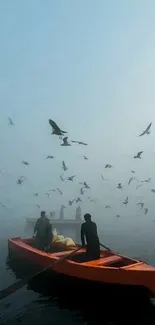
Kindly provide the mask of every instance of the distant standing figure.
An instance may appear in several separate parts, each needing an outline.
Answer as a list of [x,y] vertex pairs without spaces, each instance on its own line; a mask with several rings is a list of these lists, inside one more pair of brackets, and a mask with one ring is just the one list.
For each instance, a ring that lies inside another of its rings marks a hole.
[[49,220],[46,216],[46,215],[45,211],[41,211],[41,215],[39,219],[38,217],[36,224],[34,228],[34,236],[36,233],[36,248],[37,248],[44,251],[45,249],[46,242],[47,240],[47,236],[49,224]]
[[76,215],[75,219],[77,220],[81,220],[81,208],[79,205],[76,209]]
[[85,214],[84,217],[85,221],[81,226],[81,241],[83,246],[85,246],[85,238],[86,240],[86,254],[89,260],[99,259],[100,257],[100,247],[99,238],[97,232],[97,228],[96,223],[91,221],[91,215],[89,214]]
[[61,206],[60,213],[60,220],[64,220],[64,208],[65,207]]

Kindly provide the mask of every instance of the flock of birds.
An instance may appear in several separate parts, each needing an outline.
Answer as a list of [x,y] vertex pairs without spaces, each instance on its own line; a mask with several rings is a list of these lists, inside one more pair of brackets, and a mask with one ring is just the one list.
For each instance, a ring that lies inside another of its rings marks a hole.
[[[62,141],[61,146],[71,146],[71,143],[80,145],[87,146],[88,144],[84,142],[75,140],[68,141],[68,136],[65,136],[68,132],[61,129],[60,128],[53,120],[49,119],[49,123],[52,129],[52,133],[50,134],[58,136],[61,141]],[[80,190],[79,196],[78,197],[71,200],[69,200],[68,205],[71,206],[74,202],[79,203],[77,202],[82,202],[81,195],[82,197],[85,193],[84,189],[90,189],[90,187],[85,180],[83,183],[78,183],[81,185]],[[133,181],[137,182],[136,190],[137,189],[145,184],[143,183],[149,183],[151,182],[151,178],[145,179],[147,180],[139,181],[135,176],[135,171],[131,170],[132,175],[129,179],[128,183],[128,187]],[[77,175],[73,175],[66,177],[64,177],[64,173],[60,175],[60,179],[63,183],[67,178],[68,181],[73,182],[76,176]],[[149,135],[152,123],[150,123],[147,127],[139,136]],[[45,193],[45,194],[49,199],[50,197],[50,192],[54,192],[58,191],[60,195],[63,195],[62,191],[58,188],[54,189],[52,189]],[[148,212],[148,208],[144,206],[144,202],[139,202],[138,201],[137,206],[141,206],[139,207],[144,210],[144,211],[145,216]],[[17,184],[21,185],[26,179],[24,176],[20,176],[17,181]],[[132,158],[137,159],[141,159],[141,158],[143,151],[140,151]],[[65,173],[68,169],[68,168],[65,163],[65,161],[62,161],[62,168]],[[129,201],[128,195],[122,202],[126,207]],[[118,189],[123,191],[123,187],[122,183],[118,183],[117,188]],[[113,168],[114,167],[110,164],[106,164],[104,168],[109,169]],[[8,121],[9,119],[9,124],[10,126],[14,126],[14,124],[11,118],[9,116]],[[22,162],[25,166],[29,166],[29,162],[24,160]],[[45,158],[48,159],[54,159],[54,155],[49,155]],[[103,174],[101,174],[101,177],[102,181],[106,181],[109,179],[104,178]],[[89,196],[88,198],[90,202],[97,202]],[[111,208],[110,204],[105,206],[106,210]],[[39,193],[35,192],[37,193],[33,193],[34,196],[39,196]],[[84,156],[84,160],[88,160],[88,157]],[[60,207],[64,209],[67,207],[63,205]],[[54,216],[55,212],[51,212],[51,216]],[[155,193],[155,189],[151,189],[152,192]],[[118,219],[121,215],[115,215]],[[4,208],[4,206],[1,202],[1,206],[3,206]],[[39,204],[37,207],[40,208]]]

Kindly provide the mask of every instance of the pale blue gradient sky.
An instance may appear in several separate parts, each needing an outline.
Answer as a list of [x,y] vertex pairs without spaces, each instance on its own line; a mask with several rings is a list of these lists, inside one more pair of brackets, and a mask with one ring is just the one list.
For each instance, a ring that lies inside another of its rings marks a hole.
[[[107,223],[115,222],[115,215],[120,214],[123,218],[118,222],[125,227],[134,226],[140,222],[146,228],[146,220],[152,222],[154,210],[154,196],[149,190],[155,186],[155,178],[154,174],[155,166],[155,59],[155,2],[150,0],[113,1],[68,0],[51,1],[29,0],[25,1],[15,0],[8,0],[0,2],[0,28],[1,32],[0,51],[0,146],[1,150],[0,167],[4,172],[0,179],[0,201],[7,205],[8,209],[0,208],[1,214],[7,217],[15,213],[19,216],[37,214],[36,202],[48,212],[54,208],[58,213],[62,202],[66,205],[69,199],[79,195],[80,186],[77,182],[86,180],[91,185],[91,191],[87,191],[85,201],[82,205],[83,212],[90,211],[98,222]],[[48,121],[49,117],[57,122],[60,127],[68,131],[69,139],[81,140],[88,143],[89,147],[74,146],[66,148],[60,147],[60,140],[50,135],[51,131]],[[152,183],[136,191],[135,184],[127,185],[131,169],[136,169],[138,179],[152,178]],[[59,177],[62,172],[61,165],[63,159],[68,166],[67,175],[77,174],[76,180],[73,184],[68,182],[61,183]],[[49,201],[43,193],[54,187],[60,187],[64,193],[62,197],[54,193]],[[143,200],[149,209],[149,213],[145,218],[136,206],[138,200]],[[151,135],[140,138],[136,137],[151,121],[153,122]],[[22,186],[16,185],[16,180],[21,174],[28,178]],[[142,160],[134,160],[133,156],[140,150],[144,150]],[[123,193],[116,189],[117,182],[123,182],[125,187]],[[75,210],[75,206],[67,208],[66,217],[72,216]],[[98,199],[97,204],[92,204],[87,201],[88,196]],[[124,207],[121,203],[128,194],[129,202],[128,207]],[[8,126],[8,115],[12,118],[15,124],[14,128]],[[43,158],[50,154],[56,157],[54,161],[47,161]],[[114,168],[108,171],[103,169],[106,163],[112,164]],[[103,184],[100,176],[101,172],[110,180]],[[21,159],[30,161],[30,166],[26,167],[21,164]],[[111,210],[104,210],[105,203],[113,206]],[[33,197],[32,192],[40,192],[39,198]],[[89,157],[88,161],[83,160],[83,154]]]

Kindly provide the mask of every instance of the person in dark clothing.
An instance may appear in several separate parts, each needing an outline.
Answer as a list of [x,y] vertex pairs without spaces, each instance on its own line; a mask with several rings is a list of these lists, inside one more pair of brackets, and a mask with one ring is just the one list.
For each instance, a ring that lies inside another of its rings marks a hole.
[[46,216],[46,215],[45,211],[41,211],[41,217],[37,219],[36,226],[35,224],[34,231],[34,236],[36,233],[36,248],[37,248],[44,251],[45,250],[45,246],[47,241],[47,237],[49,225],[49,220]]
[[47,228],[46,236],[45,247],[46,252],[52,253],[51,252],[52,239],[53,237],[52,226],[50,222],[49,221]]
[[91,221],[91,215],[89,214],[85,214],[84,217],[85,221],[81,226],[81,238],[82,246],[85,246],[85,238],[86,240],[86,254],[89,260],[99,259],[100,257],[100,247],[99,238],[97,232],[97,228],[96,223]]

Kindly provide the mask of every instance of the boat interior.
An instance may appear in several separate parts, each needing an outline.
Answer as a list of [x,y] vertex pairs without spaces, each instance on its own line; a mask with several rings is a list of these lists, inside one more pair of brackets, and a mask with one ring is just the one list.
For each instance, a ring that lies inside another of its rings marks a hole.
[[[88,259],[87,255],[86,254],[84,249],[82,252],[75,252],[75,254],[70,257],[68,257],[68,260],[70,260],[76,263],[87,263],[87,265],[92,265],[102,267],[108,267],[123,268],[129,267],[138,263],[139,263],[139,261],[126,257],[120,255],[115,253],[116,252],[105,250],[106,251],[101,251],[100,258],[101,259],[92,260]],[[68,252],[66,252],[66,247],[63,245],[53,244],[51,248],[51,253],[58,253],[61,259],[64,255],[64,257],[68,255]],[[27,239],[23,241],[28,244],[32,247],[35,247],[35,243],[34,240]],[[73,248],[69,248],[69,250],[75,249],[75,247],[71,247]]]
[[92,265],[102,267],[102,266],[105,267],[114,267],[118,268],[122,267],[126,267],[130,265],[137,264],[137,261],[129,258],[118,255],[111,251],[108,251],[104,250],[106,251],[101,251],[100,258],[100,259],[93,260],[89,260],[86,255],[85,252],[76,254],[70,258],[69,259],[75,262],[80,263],[86,263],[87,261],[87,265]]

